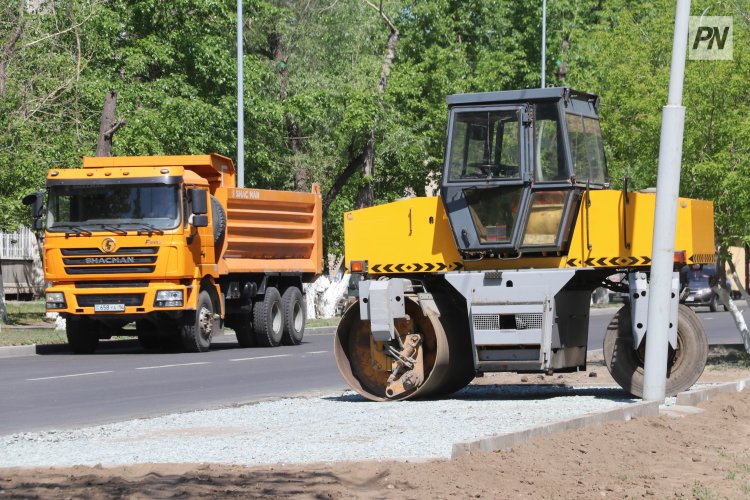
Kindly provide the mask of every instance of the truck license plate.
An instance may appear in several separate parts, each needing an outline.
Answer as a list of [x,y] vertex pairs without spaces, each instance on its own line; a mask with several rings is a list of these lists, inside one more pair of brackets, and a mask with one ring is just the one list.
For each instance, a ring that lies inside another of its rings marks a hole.
[[94,312],[121,312],[125,311],[125,304],[94,304]]

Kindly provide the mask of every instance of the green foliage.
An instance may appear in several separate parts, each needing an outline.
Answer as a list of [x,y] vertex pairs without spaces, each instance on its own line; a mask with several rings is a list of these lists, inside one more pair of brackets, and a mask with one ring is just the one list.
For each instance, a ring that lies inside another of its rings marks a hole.
[[[246,186],[283,189],[320,182],[324,195],[375,133],[375,166],[372,180],[354,174],[330,207],[326,224],[328,249],[341,252],[342,212],[354,208],[360,184],[373,183],[377,204],[410,194],[424,195],[426,180],[439,178],[445,138],[446,94],[539,86],[541,3],[504,0],[383,0],[383,11],[399,29],[397,52],[383,96],[378,87],[389,31],[379,13],[364,1],[306,0],[260,0],[245,3],[244,82]],[[0,7],[0,46],[7,44],[20,22],[25,29],[8,56],[0,54],[7,71],[5,95],[0,96],[0,225],[9,228],[27,217],[20,196],[43,186],[46,169],[55,166],[79,166],[81,156],[94,154],[104,93],[112,89],[118,93],[118,116],[128,123],[115,134],[113,151],[116,155],[219,153],[234,156],[236,149],[236,17],[234,0],[47,0],[37,11],[19,10],[23,0],[11,0]],[[627,175],[636,189],[655,185],[662,106],[666,103],[675,3],[667,0],[561,0],[548,3],[547,85],[567,85],[599,94],[610,176],[617,187]],[[693,1],[693,14],[710,7],[709,15],[734,15],[734,61],[687,61],[684,97],[687,115],[683,154],[682,195],[715,200],[718,241],[750,243],[750,99],[748,54],[749,14],[734,2]],[[568,67],[564,82],[557,72]]]

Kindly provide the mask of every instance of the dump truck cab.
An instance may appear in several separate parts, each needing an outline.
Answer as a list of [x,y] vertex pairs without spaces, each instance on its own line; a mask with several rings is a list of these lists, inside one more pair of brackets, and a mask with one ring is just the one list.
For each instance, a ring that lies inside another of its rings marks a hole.
[[447,145],[441,187],[441,195],[447,211],[458,250],[467,258],[494,255],[512,256],[522,254],[564,251],[568,243],[579,199],[583,190],[604,188],[607,184],[607,174],[601,130],[597,114],[598,98],[594,95],[563,88],[547,88],[457,95],[448,97],[449,112]]

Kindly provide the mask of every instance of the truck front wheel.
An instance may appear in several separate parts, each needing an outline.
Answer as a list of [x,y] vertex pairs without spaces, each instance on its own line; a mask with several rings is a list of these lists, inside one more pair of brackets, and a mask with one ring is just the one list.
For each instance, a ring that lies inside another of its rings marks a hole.
[[66,321],[66,333],[69,345],[72,351],[76,354],[91,354],[95,351],[99,341],[99,326],[96,322],[83,318],[79,319],[75,319],[68,317]]
[[281,304],[281,298],[278,290],[274,287],[267,287],[263,300],[256,302],[253,306],[253,325],[257,342],[259,346],[266,347],[275,347],[281,344],[283,332],[283,318]]
[[203,290],[199,295],[196,310],[187,312],[184,323],[181,327],[181,337],[184,350],[191,352],[204,352],[209,350],[213,334],[218,329],[217,325],[217,321],[214,316],[214,308],[210,297],[207,291]]

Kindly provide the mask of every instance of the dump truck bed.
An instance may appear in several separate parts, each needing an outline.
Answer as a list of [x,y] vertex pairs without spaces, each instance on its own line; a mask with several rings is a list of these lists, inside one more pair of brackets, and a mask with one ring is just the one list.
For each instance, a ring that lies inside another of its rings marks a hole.
[[241,188],[219,188],[214,194],[226,209],[227,221],[227,231],[219,267],[220,274],[237,273],[251,273],[298,272],[318,276],[322,271],[323,260],[322,249],[322,209],[320,191],[317,183],[309,193]]

